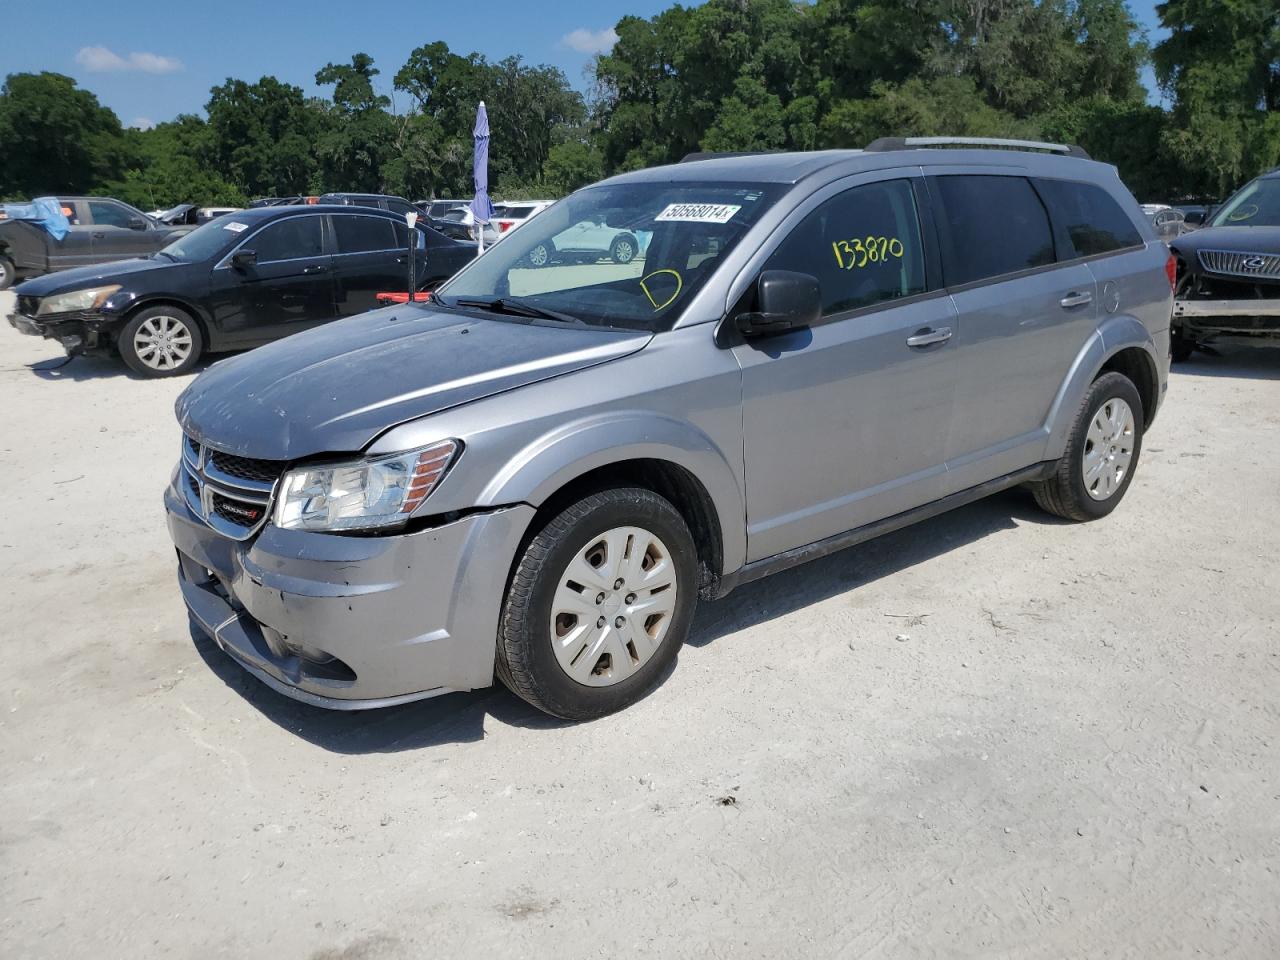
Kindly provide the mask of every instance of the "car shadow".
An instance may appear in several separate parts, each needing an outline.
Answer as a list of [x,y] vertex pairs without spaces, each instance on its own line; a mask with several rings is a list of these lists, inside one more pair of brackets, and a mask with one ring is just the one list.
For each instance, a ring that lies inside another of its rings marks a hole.
[[1280,380],[1280,347],[1244,347],[1234,346],[1211,346],[1211,352],[1197,350],[1189,360],[1171,365],[1171,373],[1199,376],[1269,380]]
[[[831,597],[871,583],[1023,522],[1038,524],[1066,523],[1041,512],[1025,490],[1009,491],[877,539],[741,587],[722,600],[701,603],[686,644],[700,648],[737,631],[765,623]],[[193,623],[190,631],[195,648],[212,672],[271,721],[325,750],[341,754],[389,753],[483,740],[486,719],[491,717],[500,724],[539,730],[559,729],[576,725],[543,714],[496,683],[493,687],[466,693],[455,693],[407,705],[368,711],[338,712],[302,704],[272,690],[242,669]]]
[[[153,379],[134,372],[118,358],[102,356],[67,356],[51,358],[24,365],[37,377],[47,381],[73,381],[78,382],[117,378],[145,381]],[[208,367],[217,358],[202,358],[186,373],[179,376],[194,376]]]

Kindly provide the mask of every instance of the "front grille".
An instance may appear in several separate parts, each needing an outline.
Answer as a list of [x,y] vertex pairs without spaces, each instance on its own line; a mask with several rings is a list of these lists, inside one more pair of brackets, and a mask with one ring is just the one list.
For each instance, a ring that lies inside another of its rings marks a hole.
[[269,483],[273,483],[282,473],[282,463],[275,461],[249,458],[232,455],[210,449],[206,452],[208,460],[219,471],[232,477]]
[[1203,270],[1213,273],[1255,279],[1270,280],[1280,280],[1280,254],[1256,253],[1219,250],[1200,250],[1197,255]]
[[212,449],[184,434],[182,448],[182,468],[186,477],[185,490],[188,507],[216,531],[234,539],[247,539],[262,525],[269,513],[275,485],[286,465],[282,462],[236,456]]

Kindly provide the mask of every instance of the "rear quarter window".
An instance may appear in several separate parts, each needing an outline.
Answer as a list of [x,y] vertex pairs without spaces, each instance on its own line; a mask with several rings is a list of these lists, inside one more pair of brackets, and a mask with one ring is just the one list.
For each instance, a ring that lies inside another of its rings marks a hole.
[[1106,190],[1095,184],[1072,181],[1041,179],[1035,183],[1044,199],[1059,230],[1066,235],[1070,248],[1062,254],[1064,259],[1091,256],[1142,245],[1142,235],[1117,202]]
[[1028,180],[1017,176],[977,175],[942,175],[931,180],[941,202],[940,225],[948,241],[944,245],[944,273],[947,285],[955,286],[1051,264],[1056,260],[1053,237],[1047,210]]

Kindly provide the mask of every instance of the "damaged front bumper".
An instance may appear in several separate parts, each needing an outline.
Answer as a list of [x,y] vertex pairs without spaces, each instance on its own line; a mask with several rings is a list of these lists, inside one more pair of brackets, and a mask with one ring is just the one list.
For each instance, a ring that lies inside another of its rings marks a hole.
[[524,504],[469,515],[436,527],[397,535],[358,537],[284,530],[269,524],[250,541],[234,541],[217,533],[195,516],[172,484],[164,495],[169,530],[178,553],[180,584],[184,601],[198,626],[246,670],[279,692],[312,705],[343,710],[383,707],[491,684],[500,611],[512,558],[535,510]]
[[34,317],[15,311],[8,316],[9,324],[20,333],[59,341],[69,355],[106,351],[113,347],[120,323],[120,318],[99,314],[82,313],[55,315],[47,319]]

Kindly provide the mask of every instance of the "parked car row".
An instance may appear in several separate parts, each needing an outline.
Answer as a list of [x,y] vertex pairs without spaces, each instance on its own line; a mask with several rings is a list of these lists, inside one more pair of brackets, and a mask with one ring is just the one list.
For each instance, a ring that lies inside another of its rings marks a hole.
[[[57,340],[71,353],[117,353],[130,368],[147,376],[164,376],[186,372],[207,352],[247,349],[329,321],[373,309],[377,292],[405,290],[408,275],[409,229],[402,216],[373,207],[327,205],[261,207],[215,219],[154,251],[106,265],[74,266],[21,284],[10,323],[21,332]],[[448,239],[426,225],[417,226],[415,274],[418,289],[433,289],[475,256],[476,244]]]

